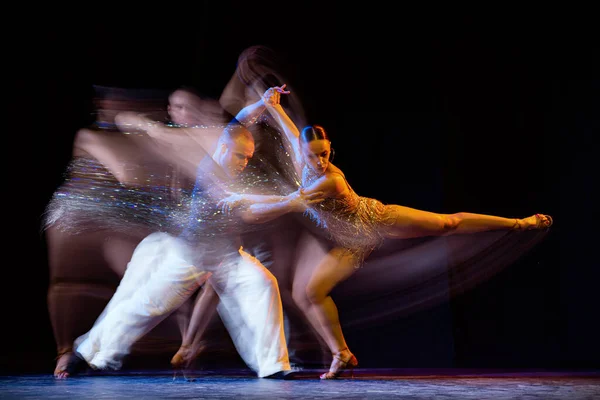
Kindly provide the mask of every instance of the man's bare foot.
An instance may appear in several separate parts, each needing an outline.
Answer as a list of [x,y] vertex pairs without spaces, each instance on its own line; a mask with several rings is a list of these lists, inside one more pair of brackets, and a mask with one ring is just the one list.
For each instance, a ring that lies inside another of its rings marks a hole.
[[54,377],[60,379],[64,379],[70,376],[68,369],[69,361],[73,352],[69,351],[63,353],[59,355],[57,359],[57,363],[54,372]]
[[549,228],[553,223],[552,217],[542,214],[535,214],[535,215],[522,219],[518,219],[514,226],[518,230],[545,229]]
[[70,351],[68,351],[61,354],[57,357],[57,363],[55,368],[54,375],[57,379],[64,379],[77,374],[83,370],[87,365],[84,359],[77,355],[79,354]]

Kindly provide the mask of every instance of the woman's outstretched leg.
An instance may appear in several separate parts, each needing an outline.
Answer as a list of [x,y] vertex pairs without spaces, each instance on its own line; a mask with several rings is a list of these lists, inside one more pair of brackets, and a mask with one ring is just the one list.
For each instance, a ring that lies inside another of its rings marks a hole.
[[399,239],[429,236],[439,236],[457,234],[466,234],[498,230],[515,230],[546,229],[552,225],[552,218],[542,214],[538,214],[525,218],[508,218],[490,215],[462,212],[451,214],[440,214],[397,205],[384,205],[381,211],[379,231],[385,237]]

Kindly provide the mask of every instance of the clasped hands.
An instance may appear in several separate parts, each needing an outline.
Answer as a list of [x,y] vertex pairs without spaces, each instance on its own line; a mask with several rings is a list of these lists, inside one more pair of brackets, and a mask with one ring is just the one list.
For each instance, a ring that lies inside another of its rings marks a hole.
[[282,86],[275,86],[270,88],[266,90],[262,97],[264,103],[268,106],[274,106],[280,104],[280,94],[289,94],[290,92],[289,90],[285,90],[287,84],[283,84]]

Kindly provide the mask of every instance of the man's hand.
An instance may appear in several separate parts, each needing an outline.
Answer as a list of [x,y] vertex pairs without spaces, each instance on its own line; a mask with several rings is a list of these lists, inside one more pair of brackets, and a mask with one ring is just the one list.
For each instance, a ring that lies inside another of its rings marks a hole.
[[287,196],[287,200],[292,208],[294,212],[303,212],[311,205],[319,203],[325,200],[323,196],[323,192],[319,191],[308,194],[304,193],[303,189],[301,189]]

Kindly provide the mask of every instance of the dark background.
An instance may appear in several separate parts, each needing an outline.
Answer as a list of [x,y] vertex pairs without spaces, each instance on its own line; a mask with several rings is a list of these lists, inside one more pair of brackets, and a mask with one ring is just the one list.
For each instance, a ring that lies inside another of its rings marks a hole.
[[[413,314],[346,331],[350,345],[365,367],[447,367],[596,368],[600,366],[599,290],[600,274],[595,250],[598,238],[596,136],[599,131],[599,76],[597,31],[590,10],[477,10],[452,8],[412,10],[405,7],[326,1],[309,3],[198,2],[196,10],[147,10],[138,15],[110,11],[24,20],[7,31],[4,61],[8,107],[4,136],[5,166],[4,210],[9,222],[5,232],[2,330],[5,337],[2,361],[6,371],[27,356],[32,370],[53,370],[55,349],[46,306],[48,271],[44,239],[40,231],[40,217],[69,160],[75,131],[89,122],[91,85],[162,88],[184,83],[198,86],[216,98],[234,71],[237,57],[244,48],[258,44],[274,49],[305,108],[309,122],[327,126],[336,150],[336,164],[343,169],[357,193],[398,204],[440,212],[468,211],[521,218],[537,212],[553,215],[555,223],[546,239],[517,262],[488,281],[449,302]],[[393,184],[379,185],[384,178]]]

